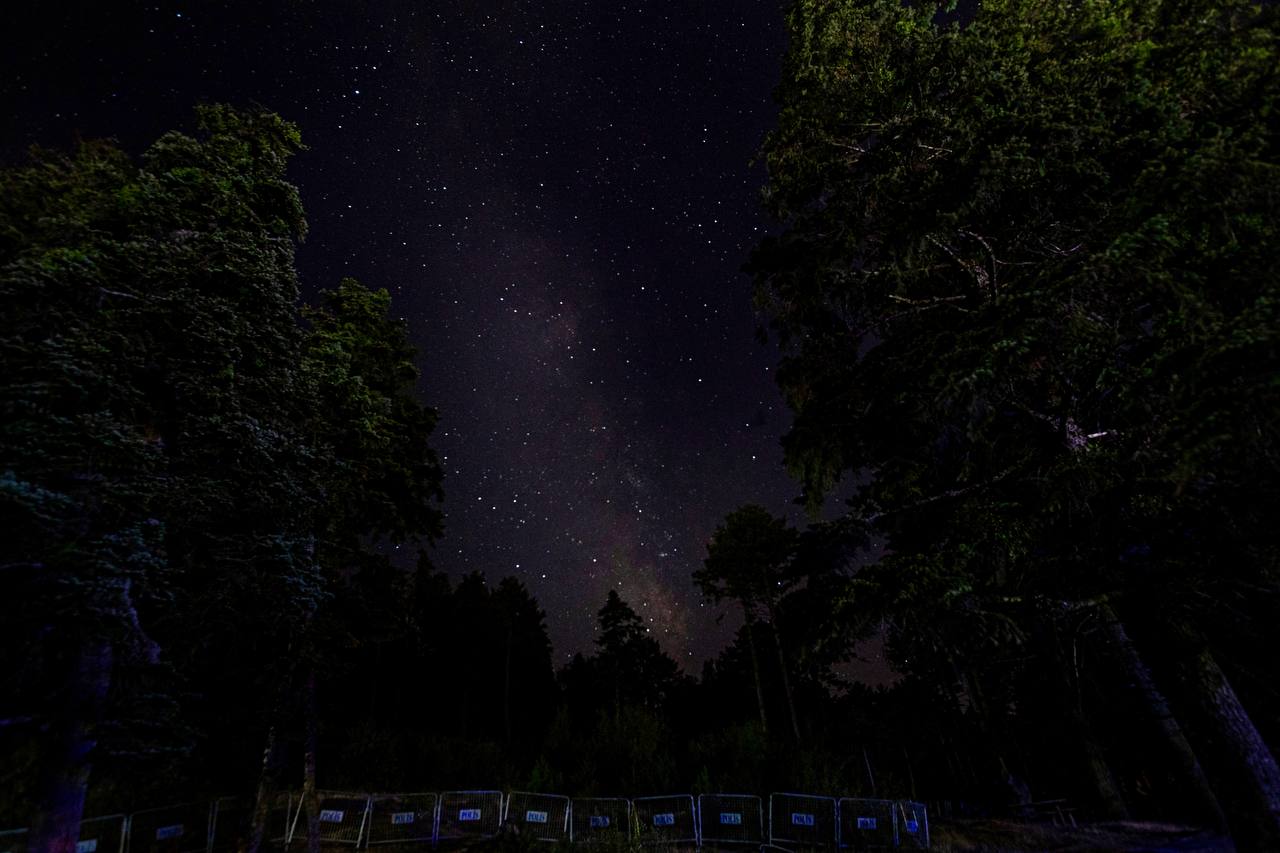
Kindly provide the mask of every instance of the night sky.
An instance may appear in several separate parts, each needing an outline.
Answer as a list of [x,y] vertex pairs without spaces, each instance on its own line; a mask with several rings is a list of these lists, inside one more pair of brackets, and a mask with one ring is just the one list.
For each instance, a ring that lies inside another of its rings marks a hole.
[[778,0],[330,2],[45,3],[3,26],[0,157],[12,164],[32,141],[64,148],[80,137],[113,136],[135,154],[167,128],[191,128],[191,107],[202,100],[264,105],[300,125],[308,149],[292,167],[312,226],[298,259],[307,296],[347,275],[389,290],[421,353],[422,398],[441,412],[435,443],[445,462],[447,531],[432,560],[455,577],[472,570],[521,578],[542,604],[559,661],[592,645],[596,612],[614,587],[648,620],[663,646],[692,672],[725,644],[738,620],[702,603],[690,580],[718,520],[748,500],[794,517],[795,488],[782,469],[779,439],[789,419],[771,375],[777,352],[755,341],[749,279],[739,269],[768,223],[758,203],[764,168],[749,164],[776,114],[769,94],[777,81],[784,39]]

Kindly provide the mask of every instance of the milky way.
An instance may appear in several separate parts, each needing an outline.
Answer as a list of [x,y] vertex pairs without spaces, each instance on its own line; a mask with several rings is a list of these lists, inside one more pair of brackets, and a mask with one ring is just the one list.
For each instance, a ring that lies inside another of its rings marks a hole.
[[758,202],[764,171],[749,164],[775,114],[770,100],[783,46],[781,13],[776,2],[465,2],[100,4],[31,10],[4,35],[9,72],[0,83],[4,159],[12,162],[29,142],[67,146],[75,136],[115,136],[134,152],[169,127],[189,125],[190,106],[199,101],[263,104],[299,124],[309,147],[290,174],[302,191],[312,228],[298,260],[309,295],[348,274],[389,290],[421,353],[421,394],[442,414],[436,444],[445,461],[447,534],[432,554],[436,565],[456,576],[471,570],[519,577],[541,601],[559,658],[591,647],[595,615],[610,588],[636,607],[666,649],[693,670],[729,637],[689,582],[717,520],[739,503],[753,501],[787,513],[796,490],[783,473],[778,440],[788,417],[770,376],[777,352],[755,342],[749,280],[738,269],[767,225]]

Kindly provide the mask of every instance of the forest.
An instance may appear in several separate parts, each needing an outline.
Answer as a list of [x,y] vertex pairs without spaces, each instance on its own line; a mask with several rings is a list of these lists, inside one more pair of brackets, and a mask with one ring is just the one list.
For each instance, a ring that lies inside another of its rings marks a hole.
[[[451,578],[434,566],[451,475],[433,445],[438,413],[417,395],[418,355],[387,291],[337,276],[310,304],[303,302],[294,256],[308,226],[287,166],[303,142],[293,123],[263,108],[210,104],[137,155],[108,140],[40,150],[0,171],[0,590],[0,828],[29,827],[31,853],[71,853],[81,818],[236,793],[262,804],[276,791],[396,791],[492,788],[584,795],[795,791],[944,803],[948,818],[1010,815],[1031,801],[1068,800],[1084,820],[1177,820],[1229,833],[1238,850],[1280,850],[1280,444],[1280,45],[1280,8],[1251,0],[990,1],[968,22],[934,3],[796,0],[785,5],[788,48],[775,97],[780,114],[759,155],[769,174],[761,200],[778,224],[744,259],[762,332],[781,348],[777,379],[794,419],[780,440],[809,522],[798,525],[750,502],[726,510],[688,582],[740,624],[732,643],[698,672],[685,672],[648,632],[634,602],[612,592],[599,605],[595,648],[557,668],[542,606],[524,584],[497,571]],[[847,662],[882,646],[894,674],[874,687],[850,678]],[[418,556],[411,572],[390,556],[395,547]]]

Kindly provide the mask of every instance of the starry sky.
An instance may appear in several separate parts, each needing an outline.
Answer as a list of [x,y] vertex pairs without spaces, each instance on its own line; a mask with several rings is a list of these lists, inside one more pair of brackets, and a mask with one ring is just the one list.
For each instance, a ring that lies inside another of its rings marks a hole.
[[789,417],[771,376],[778,353],[756,340],[749,279],[739,269],[769,224],[758,203],[764,168],[750,162],[777,114],[769,95],[779,76],[784,39],[779,0],[387,0],[136,3],[35,3],[11,18],[0,38],[0,158],[13,163],[31,142],[64,147],[81,137],[111,136],[136,153],[167,128],[190,127],[192,104],[209,101],[264,105],[298,124],[309,147],[291,168],[312,225],[298,262],[308,296],[348,275],[389,291],[421,354],[421,395],[441,413],[435,444],[445,462],[447,531],[432,560],[455,577],[472,570],[520,578],[542,604],[559,662],[591,647],[597,611],[611,587],[636,607],[667,651],[694,673],[727,642],[737,621],[703,602],[689,580],[718,521],[738,504],[753,501],[798,520],[778,443]]

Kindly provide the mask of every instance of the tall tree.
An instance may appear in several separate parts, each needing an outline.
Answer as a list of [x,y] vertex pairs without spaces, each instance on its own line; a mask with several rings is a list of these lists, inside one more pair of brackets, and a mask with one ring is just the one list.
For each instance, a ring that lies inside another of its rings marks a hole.
[[663,652],[638,613],[613,590],[609,591],[605,603],[598,613],[597,653],[594,660],[607,685],[615,720],[620,719],[624,705],[633,705],[655,711],[662,709],[678,680],[679,672],[676,663]]
[[436,413],[416,400],[414,384],[418,374],[404,324],[389,317],[390,296],[385,290],[371,291],[352,278],[343,278],[335,290],[322,292],[319,306],[302,312],[311,325],[301,346],[301,371],[312,406],[305,413],[306,436],[324,467],[317,479],[317,505],[314,518],[315,558],[327,586],[336,596],[324,612],[329,626],[311,625],[297,654],[303,662],[298,681],[303,694],[305,776],[303,788],[308,811],[308,846],[318,848],[318,806],[315,799],[318,743],[317,670],[335,627],[343,623],[349,597],[340,594],[356,575],[393,573],[385,556],[369,552],[383,540],[398,546],[425,547],[442,533],[442,515],[436,503],[442,498],[440,465],[428,441],[436,421]]
[[968,27],[935,23],[933,4],[797,1],[788,9],[790,47],[779,92],[780,118],[764,149],[771,177],[766,201],[784,227],[752,255],[758,302],[785,346],[778,378],[797,417],[784,443],[788,463],[814,505],[846,474],[862,476],[843,526],[850,538],[887,537],[891,550],[864,579],[880,585],[902,628],[933,630],[942,614],[999,644],[1023,643],[1027,626],[1016,612],[1038,597],[1070,607],[1107,602],[1142,627],[1147,646],[1172,659],[1163,676],[1182,685],[1182,713],[1198,716],[1234,830],[1248,845],[1280,844],[1280,770],[1213,651],[1234,628],[1218,617],[1245,590],[1276,590],[1277,535],[1259,509],[1279,498],[1272,423],[1278,415],[1277,271],[1265,248],[1277,237],[1277,9],[1244,0],[1045,4],[1016,0],[985,3]]
[[714,533],[702,568],[694,572],[693,578],[705,595],[717,602],[728,599],[736,602],[743,611],[751,650],[762,724],[765,720],[759,669],[752,635],[755,624],[763,618],[769,626],[774,643],[791,731],[796,741],[800,741],[800,732],[779,625],[779,603],[798,579],[792,564],[799,542],[799,534],[782,519],[774,517],[759,505],[746,505],[730,513]]
[[3,450],[6,528],[31,532],[6,546],[6,563],[29,606],[21,633],[50,680],[25,695],[46,733],[33,828],[34,850],[72,850],[90,764],[114,670],[128,657],[157,658],[160,650],[152,639],[170,637],[156,606],[197,586],[215,590],[232,566],[241,585],[275,589],[274,625],[287,625],[294,603],[313,594],[307,533],[306,447],[289,430],[296,335],[292,247],[305,228],[296,192],[283,179],[284,163],[299,146],[296,130],[275,116],[207,106],[198,112],[198,136],[168,133],[147,150],[139,167],[107,143],[84,143],[70,157],[37,151],[32,165],[5,173],[0,296],[13,323],[6,324]]
[[[125,715],[148,716],[114,677],[123,668],[151,667],[162,692],[188,694],[187,713],[221,747],[245,741],[244,732],[267,732],[266,770],[274,768],[285,721],[302,713],[307,791],[314,792],[319,726],[319,663],[351,641],[343,605],[370,598],[374,577],[394,574],[383,545],[425,547],[441,534],[441,469],[429,442],[436,415],[415,398],[416,367],[404,324],[389,317],[389,296],[346,279],[300,321],[293,250],[306,231],[297,192],[283,177],[289,157],[301,147],[296,128],[271,114],[211,106],[198,109],[196,134],[167,133],[136,164],[108,143],[83,143],[71,157],[36,150],[31,165],[6,172],[0,211],[0,298],[6,309],[0,398],[10,415],[0,427],[0,511],[7,527],[24,532],[4,543],[5,584],[31,605],[0,612],[16,650],[2,659],[19,704],[3,717],[41,732],[27,758],[35,775],[34,849],[73,848],[91,760],[103,751],[107,698]],[[392,595],[407,595],[407,584],[391,584]]]

